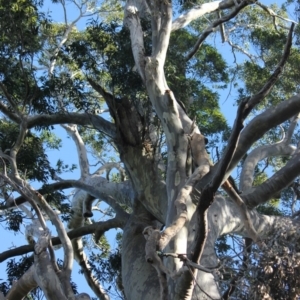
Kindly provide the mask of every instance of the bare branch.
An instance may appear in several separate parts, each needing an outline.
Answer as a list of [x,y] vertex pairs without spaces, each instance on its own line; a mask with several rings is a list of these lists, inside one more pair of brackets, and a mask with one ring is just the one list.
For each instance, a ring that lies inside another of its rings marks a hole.
[[35,267],[33,264],[21,278],[14,283],[8,293],[4,299],[9,299],[20,300],[24,299],[24,295],[25,297],[32,289],[36,288],[38,284],[37,283],[34,277],[35,273]]
[[245,203],[238,193],[235,190],[229,183],[228,179],[223,185],[222,188],[226,184],[227,186],[226,191],[227,193],[230,197],[236,204],[239,209],[240,212],[243,220],[243,224],[245,224],[246,229],[248,233],[248,235],[254,242],[258,242],[258,237],[255,229],[252,223],[251,217],[248,209]]
[[125,170],[121,165],[121,163],[115,162],[108,162],[101,166],[95,173],[95,174],[102,175],[103,173],[107,173],[106,174],[107,181],[109,176],[109,175],[112,169],[114,169],[114,168],[118,170],[120,175],[121,181],[124,181],[125,179],[126,174]]
[[226,1],[215,1],[207,3],[203,3],[202,5],[196,6],[187,12],[181,15],[176,19],[173,22],[172,27],[172,31],[174,31],[183,28],[189,24],[191,22],[204,15],[218,10],[221,9],[221,10],[230,8],[236,5],[234,3],[239,1],[228,0],[224,0]]
[[81,114],[77,113],[68,113],[64,114],[42,115],[37,115],[32,117],[28,117],[28,129],[32,128],[36,126],[46,126],[58,124],[74,124],[86,126],[92,126],[96,129],[106,134],[111,138],[115,138],[116,133],[114,124],[108,121],[97,115],[86,113]]
[[81,175],[80,179],[85,180],[86,178],[89,174],[89,163],[85,146],[83,141],[77,129],[77,126],[73,124],[68,124],[70,125],[62,125],[62,126],[69,134],[72,138],[76,145],[79,162]]
[[[61,283],[54,270],[51,264],[46,250],[49,244],[50,232],[47,230],[42,234],[37,242],[34,247],[34,257],[35,275],[34,277],[36,281],[45,294],[46,298],[52,300],[59,299],[66,300],[71,298],[67,298],[63,291],[61,287]],[[73,296],[71,299],[74,298],[74,293]]]
[[195,54],[201,46],[205,39],[220,25],[235,17],[242,9],[251,4],[253,4],[253,1],[250,1],[244,0],[234,8],[233,11],[219,19],[214,21],[202,34],[194,46],[192,50],[188,53],[186,57],[186,61],[190,60]]
[[80,237],[81,238],[73,239],[72,242],[75,259],[80,266],[83,273],[88,284],[91,288],[97,297],[101,300],[109,300],[110,298],[103,288],[102,287],[99,281],[94,276],[91,270],[90,263],[89,265],[88,259],[84,251],[83,243],[82,242],[82,238]]
[[272,157],[281,155],[286,156],[290,156],[294,154],[296,147],[289,144],[291,137],[296,125],[298,120],[298,116],[292,120],[286,136],[279,142],[275,144],[269,145],[265,145],[258,147],[251,152],[247,157],[243,165],[243,166],[240,178],[240,190],[244,193],[250,190],[251,186],[252,188],[254,170],[258,162],[268,157]]
[[[117,215],[115,218],[102,222],[96,222],[90,225],[87,225],[67,232],[68,237],[71,239],[77,238],[85,235],[92,234],[97,230],[101,230],[106,231],[112,228],[123,228],[127,219],[122,216]],[[24,246],[16,247],[16,248],[5,251],[0,254],[0,262],[2,262],[9,258],[22,255],[34,251],[34,245],[26,245]],[[61,241],[59,237],[55,237],[51,239],[53,246],[60,245]]]
[[162,17],[160,21],[161,23],[159,27],[156,46],[153,53],[152,54],[159,62],[160,60],[160,66],[164,65],[168,48],[171,30],[172,20],[172,5],[169,1],[165,0],[167,1],[161,1],[159,7],[157,4],[157,11],[154,13],[160,13]]
[[11,111],[5,104],[0,101],[0,111],[12,121],[13,121],[19,124],[22,121],[20,116],[17,114]]
[[83,14],[81,10],[80,9],[80,13],[77,18],[70,23],[71,24],[66,24],[67,27],[59,43],[56,48],[51,55],[50,60],[49,73],[52,74],[53,74],[54,68],[57,60],[57,56],[58,56],[60,50],[67,41],[72,30],[77,22],[82,18]]
[[246,204],[250,209],[255,207],[260,204],[267,202],[274,195],[281,191],[284,188],[291,184],[294,179],[300,174],[300,147],[298,147],[293,156],[284,167],[283,167],[271,177],[252,191],[248,193],[243,194],[242,197]]
[[267,6],[263,4],[258,1],[257,0],[256,5],[257,5],[263,9],[265,11],[271,16],[274,18],[274,22],[276,25],[276,23],[275,19],[278,18],[285,21],[290,22],[294,24],[299,24],[295,21],[287,18],[285,18],[275,13],[272,9]]
[[130,31],[131,46],[136,66],[139,73],[143,81],[145,81],[145,64],[144,57],[145,59],[144,52],[145,54],[144,46],[143,31],[140,23],[140,19],[139,15],[145,13],[146,7],[146,1],[142,0],[135,1],[131,0],[127,0],[124,10],[124,25],[128,27]]

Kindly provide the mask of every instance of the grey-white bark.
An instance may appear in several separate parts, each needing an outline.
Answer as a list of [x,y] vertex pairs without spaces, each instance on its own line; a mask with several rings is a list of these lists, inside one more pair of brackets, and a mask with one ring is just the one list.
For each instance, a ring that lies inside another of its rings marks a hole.
[[[11,162],[12,174],[4,173],[0,176],[26,199],[39,205],[55,225],[64,250],[64,266],[58,273],[52,258],[50,238],[45,224],[40,219],[41,229],[35,233],[28,227],[29,237],[39,237],[34,253],[35,263],[12,287],[6,298],[21,299],[34,287],[40,286],[48,299],[90,299],[87,294],[74,295],[70,288],[70,278],[73,260],[73,255],[80,264],[87,281],[98,298],[106,300],[110,297],[91,272],[80,235],[73,236],[72,244],[62,223],[41,194],[20,178],[16,159],[27,130],[36,126],[62,124],[76,144],[81,175],[78,180],[67,180],[60,183],[77,188],[72,200],[73,213],[68,228],[80,232],[86,217],[92,216],[92,204],[95,198],[107,203],[117,214],[108,227],[93,228],[94,236],[98,238],[109,228],[123,227],[122,250],[122,275],[124,291],[127,299],[211,299],[218,299],[222,297],[215,269],[219,263],[214,249],[217,238],[223,235],[232,234],[253,238],[253,231],[261,240],[284,228],[288,231],[287,238],[299,241],[300,234],[296,229],[299,225],[296,219],[262,215],[256,212],[255,207],[265,202],[288,185],[300,175],[300,149],[290,142],[300,109],[300,94],[296,95],[266,110],[252,119],[242,131],[225,175],[224,182],[244,156],[248,154],[243,166],[240,182],[242,193],[236,202],[217,194],[207,212],[207,237],[197,273],[197,284],[190,280],[181,260],[173,257],[180,254],[191,255],[196,234],[195,229],[199,221],[195,212],[197,202],[203,189],[218,174],[220,164],[213,166],[206,152],[204,138],[199,129],[177,102],[174,94],[168,86],[164,70],[171,32],[182,28],[206,14],[220,10],[233,8],[225,18],[214,21],[197,43],[202,43],[208,35],[227,18],[231,18],[252,2],[227,0],[202,4],[181,15],[172,22],[172,4],[167,1],[127,0],[124,9],[124,24],[129,29],[133,56],[137,70],[143,82],[153,109],[159,119],[168,150],[165,181],[161,173],[159,155],[153,149],[157,142],[157,133],[143,123],[145,118],[126,96],[118,101],[98,83],[88,78],[89,85],[104,98],[114,120],[110,122],[99,116],[86,113],[63,113],[55,115],[38,115],[25,117],[13,112],[4,104],[0,102],[0,111],[20,127],[20,134],[9,155],[1,151],[1,157]],[[76,125],[90,126],[109,137],[120,154],[121,166],[111,163],[103,166],[95,173],[91,174],[85,146],[77,130]],[[254,169],[260,160],[278,155],[290,157],[288,163],[260,186],[252,189]],[[291,125],[286,137],[278,143],[251,149],[252,145],[269,130],[292,118]],[[152,52],[150,56],[145,56],[144,35],[141,23],[141,17],[151,18],[152,34]],[[269,86],[250,98],[248,105],[252,107],[270,91],[273,82],[269,81]],[[109,176],[105,177],[112,167],[116,167],[121,174],[122,182],[109,182]],[[159,249],[175,255],[162,260],[155,251]],[[191,154],[195,167],[193,174],[191,168],[187,171],[187,162]],[[129,214],[123,210],[124,204],[133,211]],[[197,46],[189,53],[195,53]],[[56,67],[53,61],[51,70]],[[252,235],[248,228],[253,228]]]

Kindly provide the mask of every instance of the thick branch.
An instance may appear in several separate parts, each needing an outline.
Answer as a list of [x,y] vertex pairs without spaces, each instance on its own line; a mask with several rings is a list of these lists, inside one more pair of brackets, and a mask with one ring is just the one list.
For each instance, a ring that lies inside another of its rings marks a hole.
[[74,299],[74,294],[70,295],[71,297],[67,298],[62,289],[60,281],[53,268],[48,255],[47,251],[46,251],[49,244],[50,235],[50,231],[45,231],[40,237],[38,241],[34,247],[34,260],[35,272],[34,277],[39,286],[43,291],[47,299],[52,300],[63,299],[61,300]]
[[252,119],[242,132],[236,151],[229,169],[228,173],[232,171],[232,170],[242,158],[255,141],[262,137],[267,131],[276,126],[291,118],[296,114],[300,112],[300,94],[298,94],[285,101],[282,102],[276,106],[268,109],[256,117]]
[[97,179],[98,183],[96,182],[95,186],[89,184],[74,180],[67,180],[72,186],[85,191],[96,198],[104,201],[114,209],[118,213],[124,213],[124,211],[121,207],[116,200],[117,198],[119,201],[119,203],[125,204],[129,202],[131,206],[130,201],[124,201],[128,196],[130,199],[130,195],[128,195],[129,190],[125,183],[111,183],[106,181],[106,180],[102,182]]
[[253,208],[260,204],[267,202],[274,195],[281,191],[284,188],[291,184],[296,177],[300,175],[300,150],[299,146],[294,155],[283,168],[282,168],[271,177],[259,186],[255,188],[255,190],[242,196],[242,197],[246,204],[249,208]]
[[[204,3],[199,6],[194,7],[187,12],[181,15],[173,21],[172,27],[172,31],[175,31],[179,29],[183,28],[193,21],[200,17],[204,15],[218,10],[220,6],[220,1],[212,1],[214,2]],[[234,3],[232,0],[232,5],[233,7]]]
[[172,27],[172,31],[174,31],[183,28],[189,24],[191,22],[204,15],[215,11],[219,9],[221,10],[230,8],[234,6],[235,6],[235,2],[239,2],[240,1],[226,0],[224,1],[215,1],[207,3],[194,7],[190,10],[183,14],[173,21]]
[[240,191],[244,193],[251,189],[254,178],[254,170],[258,162],[268,157],[281,156],[290,156],[294,154],[296,147],[292,145],[288,144],[284,141],[281,141],[280,143],[269,145],[264,145],[253,150],[247,157],[243,165],[243,166],[240,178]]
[[172,4],[167,0],[161,2],[161,4],[159,8],[161,16],[162,16],[161,20],[161,24],[158,33],[156,47],[153,52],[153,56],[159,61],[160,61],[160,65],[163,66],[164,65],[168,48],[171,30],[172,20]]
[[68,133],[72,138],[74,142],[76,145],[78,157],[80,168],[81,175],[80,179],[84,180],[89,174],[89,163],[87,155],[87,152],[83,141],[77,129],[77,125],[72,125],[68,124],[70,125],[62,125],[62,126]]
[[[5,299],[9,299],[20,300],[24,299],[24,296],[28,294],[31,290],[37,287],[37,283],[35,279],[34,278],[35,270],[35,266],[31,266],[25,274],[18,280],[14,283],[5,298]],[[32,252],[33,250],[33,245],[32,247]]]
[[15,122],[19,124],[21,123],[21,119],[20,116],[15,113],[12,112],[5,104],[0,101],[0,111],[10,119],[10,120]]
[[128,0],[125,6],[124,11],[124,25],[128,27],[130,31],[130,35],[132,51],[137,69],[143,81],[145,81],[145,61],[144,63],[145,56],[143,33],[140,21],[140,14],[143,14],[145,9],[144,6],[147,3],[143,0],[136,1]]
[[106,134],[112,138],[115,138],[116,133],[114,124],[106,120],[99,116],[87,113],[80,114],[78,113],[68,113],[64,114],[44,115],[33,116],[28,118],[28,129],[32,128],[36,126],[46,126],[58,124],[66,124],[70,123],[85,126],[92,126],[96,129]]

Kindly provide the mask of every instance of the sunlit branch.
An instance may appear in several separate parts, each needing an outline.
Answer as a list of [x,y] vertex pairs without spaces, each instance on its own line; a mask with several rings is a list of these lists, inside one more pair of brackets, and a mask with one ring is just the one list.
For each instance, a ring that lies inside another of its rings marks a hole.
[[274,144],[268,145],[263,145],[257,148],[250,152],[245,161],[243,165],[241,174],[240,179],[240,189],[243,193],[248,192],[252,185],[254,178],[254,170],[258,162],[268,157],[272,157],[281,155],[282,156],[290,156],[294,154],[296,147],[290,144],[290,140],[298,120],[298,116],[292,120],[286,136],[279,142]]
[[66,29],[62,37],[60,42],[57,46],[55,50],[51,54],[50,60],[49,73],[52,74],[53,74],[54,69],[57,59],[59,52],[62,47],[67,41],[72,30],[75,25],[83,16],[82,8],[81,10],[80,8],[80,13],[76,19],[69,24],[67,24],[67,18],[65,8],[65,4],[61,1],[62,6],[63,4],[64,10],[64,15],[67,28]]
[[50,232],[48,229],[43,231],[39,237],[37,242],[34,246],[34,261],[35,271],[36,275],[34,277],[37,282],[39,286],[43,291],[44,294],[47,299],[51,299],[74,300],[74,295],[72,290],[70,294],[64,293],[63,288],[64,283],[59,281],[58,275],[53,268],[53,266],[51,265],[47,250],[49,244],[50,236]]
[[76,146],[80,168],[81,175],[80,179],[85,180],[88,175],[89,175],[89,162],[88,160],[86,148],[82,139],[77,129],[77,126],[73,124],[69,124],[67,125],[62,125],[62,126],[69,134],[72,138]]
[[219,9],[224,10],[222,9],[227,9],[232,7],[235,6],[235,1],[231,0],[227,0],[223,1],[215,1],[207,3],[204,3],[199,6],[193,7],[192,9],[185,13],[181,15],[176,19],[173,22],[172,27],[172,31],[174,31],[183,28],[188,25],[193,21],[199,18],[204,15],[215,11]]
[[125,179],[126,174],[125,170],[121,165],[120,163],[114,162],[108,162],[110,163],[106,163],[100,167],[99,168],[95,173],[96,174],[101,175],[104,173],[106,173],[106,179],[109,180],[109,175],[112,169],[116,168],[119,172],[121,181],[124,181]]
[[163,65],[164,65],[168,48],[171,30],[172,20],[172,4],[167,1],[162,1],[160,5],[160,12],[162,17],[160,23],[161,21],[161,25],[159,29],[158,34],[156,48],[154,49],[153,56],[155,56],[157,60],[159,60],[163,67]]
[[[109,194],[105,192],[105,187],[104,185],[102,190],[102,188],[97,188],[90,185],[89,184],[74,180],[68,180],[67,182],[71,183],[73,187],[75,187],[83,190],[90,194],[96,198],[98,198],[104,201],[114,209],[116,213],[120,213],[121,214],[125,213],[121,206],[118,204],[116,199]],[[117,188],[117,183],[116,186]]]
[[249,208],[253,208],[260,204],[267,202],[273,196],[292,183],[295,178],[300,175],[300,146],[298,148],[293,156],[287,163],[287,164],[278,171],[272,176],[263,183],[248,193],[242,194],[242,197],[246,204]]
[[253,61],[258,58],[256,58],[256,57],[248,52],[243,48],[235,44],[233,44],[227,37],[226,42],[234,49],[235,49],[244,54],[252,61]]
[[135,64],[140,75],[143,81],[145,81],[145,52],[144,45],[143,32],[140,21],[140,15],[144,15],[146,8],[146,1],[142,0],[135,1],[131,0],[127,0],[124,10],[124,25],[128,27],[130,31],[130,36],[132,51],[134,58]]

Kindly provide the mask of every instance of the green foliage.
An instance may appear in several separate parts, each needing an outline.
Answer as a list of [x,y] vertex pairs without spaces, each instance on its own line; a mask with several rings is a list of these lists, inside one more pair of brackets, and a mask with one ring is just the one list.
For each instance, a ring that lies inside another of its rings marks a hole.
[[22,225],[23,221],[24,214],[18,211],[13,211],[7,215],[7,229],[17,232],[20,230],[20,226]]
[[29,256],[24,256],[18,261],[17,261],[14,259],[12,259],[7,262],[7,266],[6,270],[7,274],[7,278],[10,285],[12,285],[13,281],[15,281],[19,279],[32,265],[34,260],[33,257],[33,255]]
[[[54,171],[49,162],[46,154],[45,153],[41,139],[29,131],[25,138],[25,139],[17,156],[18,167],[21,172],[25,178],[38,181],[45,182],[54,175]],[[19,130],[17,126],[13,123],[3,120],[0,123],[0,148],[5,152],[9,151],[13,146],[19,134]]]
[[62,140],[58,137],[52,132],[48,130],[42,130],[41,135],[40,133],[40,138],[42,142],[46,144],[46,148],[51,149],[56,149],[58,150],[62,145]]

